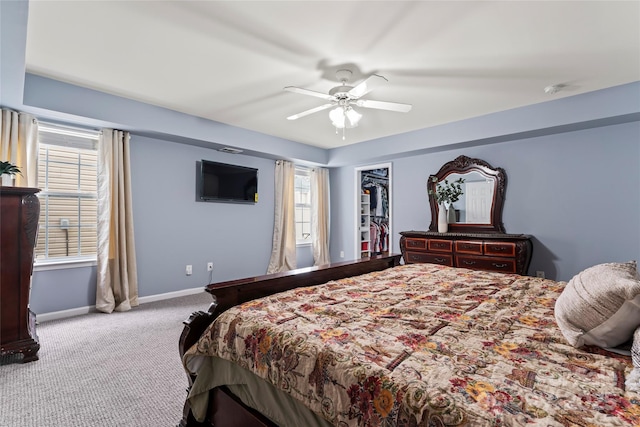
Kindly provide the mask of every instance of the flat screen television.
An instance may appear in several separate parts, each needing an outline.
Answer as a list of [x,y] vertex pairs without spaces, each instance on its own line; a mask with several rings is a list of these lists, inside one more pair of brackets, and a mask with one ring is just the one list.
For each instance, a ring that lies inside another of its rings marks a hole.
[[197,167],[198,172],[197,177],[197,199],[201,201],[214,202],[243,203],[257,203],[258,199],[258,169],[247,167],[229,164],[210,161],[202,159]]

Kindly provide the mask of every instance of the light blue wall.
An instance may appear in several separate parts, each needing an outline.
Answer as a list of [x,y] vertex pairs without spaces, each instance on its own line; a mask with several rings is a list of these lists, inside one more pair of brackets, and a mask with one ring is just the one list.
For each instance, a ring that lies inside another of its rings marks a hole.
[[[229,154],[207,149],[142,137],[133,136],[131,142],[132,184],[136,250],[139,274],[139,293],[143,296],[199,287],[210,283],[206,263],[213,260],[214,266],[212,281],[222,281],[240,277],[265,274],[269,260],[274,217],[274,161],[254,157]],[[252,167],[259,169],[258,184],[259,202],[255,204],[245,204],[197,202],[195,192],[196,162],[203,159]],[[193,265],[193,275],[186,276],[184,267],[188,264]]]
[[[431,220],[426,185],[428,176],[437,172],[442,165],[460,155],[480,158],[497,167],[503,167],[508,175],[504,211],[504,223],[507,232],[530,234],[534,237],[534,248],[530,274],[542,269],[550,279],[567,280],[585,267],[604,262],[640,260],[640,122],[629,123],[526,139],[521,139],[460,149],[448,150],[408,157],[401,156],[392,161],[393,167],[392,188],[394,205],[392,222],[394,251],[399,252],[399,232],[407,230],[427,230]],[[336,168],[332,172],[332,202],[355,218],[356,206],[353,194],[354,166]],[[344,250],[347,258],[354,258],[353,236],[355,232],[355,220],[344,218],[332,227],[331,253],[334,260],[340,250]]]
[[[275,163],[271,160],[250,156],[228,154],[209,149],[133,135],[131,141],[132,184],[135,239],[140,297],[204,287],[209,283],[265,274],[271,251],[274,215],[274,173]],[[33,274],[31,309],[38,314],[95,305],[96,267],[76,268],[37,271]],[[196,162],[204,159],[259,168],[259,200],[257,204],[242,204],[197,202],[195,192]],[[311,246],[301,246],[298,250],[298,267],[313,265]],[[215,265],[212,273],[206,272],[206,264],[212,260]],[[189,277],[185,273],[186,264],[193,265],[193,274]]]
[[96,267],[80,267],[78,268],[71,268],[37,271],[33,273],[30,300],[30,308],[37,314],[52,312],[95,305],[96,297]]
[[[508,180],[504,212],[506,232],[531,234],[534,238],[534,251],[530,273],[543,269],[550,278],[566,280],[582,269],[597,263],[640,259],[640,121],[623,124],[411,156],[400,155],[393,161],[393,249],[399,253],[399,231],[427,229],[430,222],[426,184],[427,177],[447,162],[462,154],[483,159],[506,170]],[[203,286],[209,279],[205,266],[207,261],[214,260],[213,282],[265,273],[269,258],[273,223],[273,161],[255,157],[225,154],[214,150],[133,135],[131,147],[133,173],[134,212],[140,295],[147,296]],[[260,169],[260,202],[256,205],[239,205],[195,202],[195,162],[203,158],[255,167]],[[32,307],[37,314],[94,305],[95,267],[35,272],[32,290]],[[354,259],[355,214],[354,180],[356,165],[331,169],[331,252],[333,261]],[[309,246],[298,250],[299,266],[312,265]],[[194,275],[183,274],[186,263],[194,265]],[[345,252],[345,258],[339,258],[340,250]],[[164,172],[168,164],[172,172]]]

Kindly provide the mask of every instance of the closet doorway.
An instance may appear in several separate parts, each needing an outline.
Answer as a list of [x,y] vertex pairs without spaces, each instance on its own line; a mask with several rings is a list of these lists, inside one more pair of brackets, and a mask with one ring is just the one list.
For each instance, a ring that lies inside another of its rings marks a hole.
[[385,163],[355,168],[355,188],[356,213],[355,258],[365,258],[374,255],[390,253],[392,249],[392,238],[393,234],[391,229],[392,207],[392,163]]

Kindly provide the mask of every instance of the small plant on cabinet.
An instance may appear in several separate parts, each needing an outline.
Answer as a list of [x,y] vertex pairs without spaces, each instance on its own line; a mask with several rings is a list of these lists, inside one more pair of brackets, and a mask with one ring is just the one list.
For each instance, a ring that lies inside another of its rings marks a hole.
[[21,176],[21,172],[20,170],[17,166],[12,164],[12,163],[4,161],[0,161],[0,175],[13,175],[20,174]]
[[6,185],[12,186],[15,175],[19,174],[22,175],[20,169],[15,165],[9,162],[5,161],[0,161],[0,177],[2,177],[1,184]]
[[459,178],[451,183],[450,184],[446,178],[443,182],[438,182],[438,178],[432,175],[431,179],[433,183],[436,183],[436,187],[435,192],[433,189],[429,189],[428,194],[434,197],[438,205],[445,203],[445,204],[450,205],[459,200],[459,197],[464,193],[461,184],[463,184],[465,179]]

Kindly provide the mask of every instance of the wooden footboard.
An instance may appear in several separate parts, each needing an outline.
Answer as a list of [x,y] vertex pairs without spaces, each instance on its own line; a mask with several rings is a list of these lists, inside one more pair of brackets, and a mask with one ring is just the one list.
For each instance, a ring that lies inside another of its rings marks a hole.
[[[180,358],[199,338],[220,313],[237,304],[299,287],[318,285],[326,282],[382,270],[399,265],[401,254],[375,256],[348,262],[333,263],[321,266],[303,268],[290,271],[206,285],[205,290],[213,295],[213,301],[208,310],[195,312],[183,322],[185,326],[179,341]],[[270,422],[255,411],[246,407],[227,390],[223,388],[214,390],[210,397],[210,419],[203,423],[198,423],[191,415],[188,401],[185,401],[183,416],[178,427],[190,427],[213,426],[217,427],[252,426],[273,426]],[[227,408],[232,401],[237,405],[233,410],[234,414],[230,417]],[[246,413],[236,414],[237,408],[244,408]],[[190,386],[196,378],[189,376]],[[220,402],[226,402],[223,410],[220,406]],[[235,420],[244,420],[240,425]],[[247,420],[255,420],[250,425]]]

